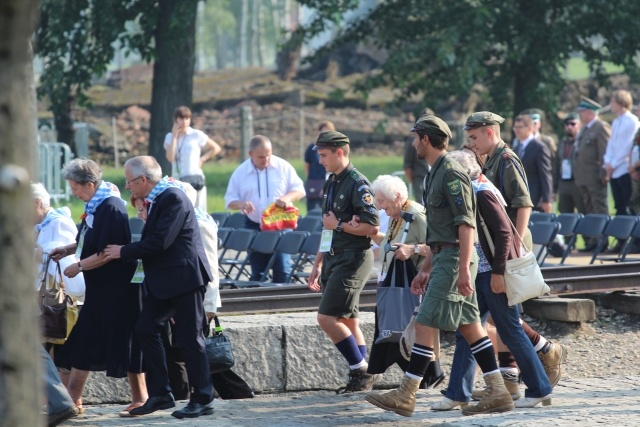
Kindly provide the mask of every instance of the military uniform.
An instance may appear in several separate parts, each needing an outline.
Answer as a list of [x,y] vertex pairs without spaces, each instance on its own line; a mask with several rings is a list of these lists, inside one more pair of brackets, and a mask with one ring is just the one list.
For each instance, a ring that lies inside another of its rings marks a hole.
[[[371,239],[367,236],[358,236],[341,231],[333,230],[331,250],[323,254],[323,262],[320,278],[323,294],[318,311],[319,314],[344,318],[358,318],[359,296],[372,270],[374,261],[371,246]],[[360,217],[360,223],[367,223],[375,226],[379,225],[379,219],[368,180],[350,164],[337,175],[331,173],[324,186],[324,197],[322,205],[323,214],[333,212],[339,221],[349,222],[355,214]],[[338,145],[323,144],[324,139],[329,140],[332,134],[344,135],[334,131],[322,133],[315,148],[330,148]],[[322,139],[324,134],[330,134]]]
[[556,158],[556,165],[554,169],[554,193],[557,193],[558,205],[558,211],[561,213],[574,213],[576,209],[580,213],[585,213],[584,204],[581,193],[578,187],[575,183],[573,169],[563,168],[563,163],[567,162],[571,163],[572,156],[575,146],[575,141],[567,137],[560,142]]

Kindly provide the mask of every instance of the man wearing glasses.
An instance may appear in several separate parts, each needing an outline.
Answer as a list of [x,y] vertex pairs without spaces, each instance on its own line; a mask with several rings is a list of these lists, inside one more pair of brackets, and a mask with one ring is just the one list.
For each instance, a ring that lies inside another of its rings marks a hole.
[[565,137],[559,144],[557,153],[555,158],[556,162],[554,169],[553,192],[557,194],[558,204],[558,211],[561,213],[585,213],[584,203],[578,186],[575,184],[571,161],[572,155],[575,145],[575,141],[581,126],[578,114],[574,112],[568,114],[564,121],[564,129]]

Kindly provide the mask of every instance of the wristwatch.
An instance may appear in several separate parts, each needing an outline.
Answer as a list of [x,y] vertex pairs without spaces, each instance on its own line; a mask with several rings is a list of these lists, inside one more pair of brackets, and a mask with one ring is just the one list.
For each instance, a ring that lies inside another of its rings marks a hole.
[[80,262],[78,262],[78,266],[79,272],[83,272],[83,267],[82,267]]
[[335,229],[338,232],[343,232],[343,224],[341,220],[339,220],[337,225]]
[[420,248],[418,244],[417,244],[415,245],[414,246],[414,254],[419,255],[420,253]]

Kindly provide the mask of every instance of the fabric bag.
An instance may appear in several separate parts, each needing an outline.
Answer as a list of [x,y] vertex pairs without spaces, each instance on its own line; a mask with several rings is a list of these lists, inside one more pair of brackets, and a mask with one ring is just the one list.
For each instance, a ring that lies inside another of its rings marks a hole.
[[401,355],[408,361],[410,360],[411,354],[412,349],[415,342],[415,334],[416,318],[420,305],[417,305],[410,320],[405,329],[402,333],[399,343],[400,351]]
[[294,206],[281,208],[276,206],[275,202],[262,212],[261,223],[261,231],[280,231],[286,229],[296,229],[299,215],[299,210]]
[[386,342],[399,342],[404,331],[411,320],[414,309],[418,303],[418,296],[411,293],[411,282],[416,275],[417,271],[411,260],[404,261],[398,260],[394,255],[384,280],[378,284],[376,292],[376,306],[378,333],[376,344]]
[[[505,273],[504,276],[506,287],[506,292],[509,306],[519,304],[526,300],[540,296],[550,292],[550,288],[545,282],[536,258],[532,251],[528,251],[521,258],[514,258],[506,261]],[[495,248],[491,236],[482,216],[480,214],[480,222],[488,242],[490,248],[493,254]],[[519,234],[511,222],[511,227],[521,246],[526,249]]]
[[196,175],[181,176],[180,180],[189,184],[197,191],[200,191],[205,185],[205,179],[204,175],[200,175],[196,174]]
[[223,334],[223,328],[221,327],[217,316],[213,318],[215,322],[215,328],[212,334],[209,337],[211,320],[205,329],[205,350],[207,358],[209,362],[210,372],[213,374],[227,370],[234,366],[235,362],[230,341],[227,336]]
[[51,282],[51,286],[48,286],[51,276],[47,273],[49,264],[51,260],[49,256],[41,284],[40,293],[40,303],[42,327],[42,334],[45,342],[56,344],[64,344],[78,318],[78,309],[77,302],[70,296],[66,294],[60,266],[61,265],[57,264],[56,274]]
[[306,195],[307,200],[315,200],[322,199],[324,194],[323,191],[325,180],[323,179],[308,179],[304,184]]

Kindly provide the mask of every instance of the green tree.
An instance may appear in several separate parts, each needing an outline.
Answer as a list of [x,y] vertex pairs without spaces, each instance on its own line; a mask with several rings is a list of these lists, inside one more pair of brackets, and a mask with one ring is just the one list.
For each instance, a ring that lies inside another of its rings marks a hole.
[[[563,71],[571,55],[582,53],[594,76],[605,85],[607,77],[602,64],[609,62],[624,66],[626,72],[634,76],[638,74],[636,37],[639,24],[632,17],[640,13],[640,2],[628,0],[613,3],[602,0],[568,0],[560,2],[553,0],[454,0],[445,2],[437,0],[389,0],[381,2],[367,14],[345,26],[333,42],[316,53],[315,57],[326,54],[347,42],[354,41],[371,44],[386,51],[388,56],[380,70],[366,77],[357,87],[365,94],[376,87],[391,86],[399,90],[401,100],[419,94],[425,105],[432,105],[476,91],[480,93],[486,106],[503,114],[516,113],[528,107],[536,106],[554,112],[559,104],[559,94],[564,86]],[[324,2],[317,0],[298,0],[302,4],[317,9],[315,19],[296,33],[293,41],[307,40],[334,23],[355,7],[354,2]]]

